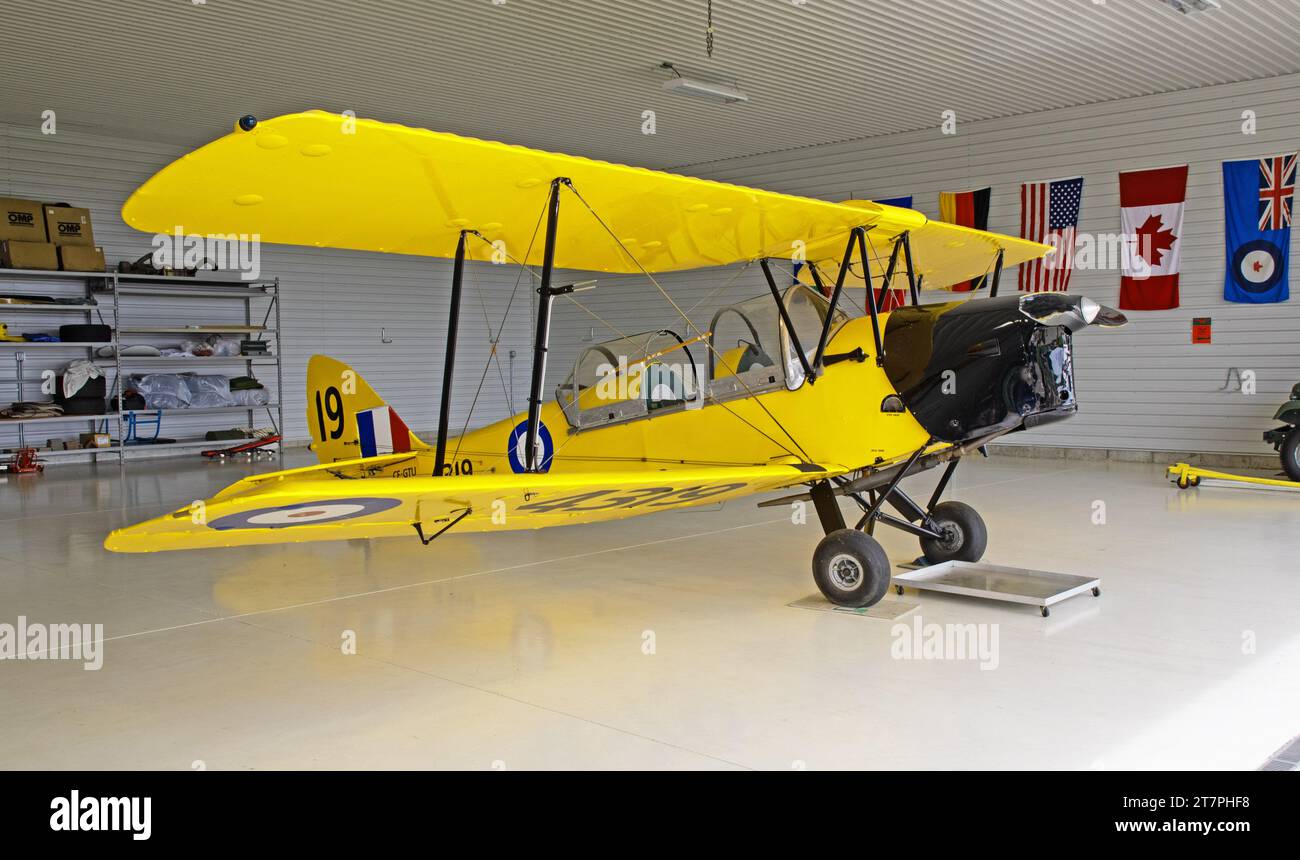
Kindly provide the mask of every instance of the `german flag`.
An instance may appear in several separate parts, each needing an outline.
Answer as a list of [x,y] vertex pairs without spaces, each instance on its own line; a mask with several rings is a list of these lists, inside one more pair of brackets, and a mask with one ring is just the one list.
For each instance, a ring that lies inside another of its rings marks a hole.
[[[939,196],[940,212],[940,220],[946,223],[987,231],[991,188],[985,187],[980,189],[956,192],[941,192]],[[953,285],[949,289],[955,291],[966,292],[982,288],[985,284],[985,276]]]

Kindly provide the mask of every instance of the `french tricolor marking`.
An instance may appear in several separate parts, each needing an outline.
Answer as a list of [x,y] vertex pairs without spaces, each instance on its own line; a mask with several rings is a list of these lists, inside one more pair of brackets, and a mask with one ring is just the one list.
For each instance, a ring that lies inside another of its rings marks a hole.
[[402,453],[411,451],[409,430],[398,414],[387,406],[382,406],[371,409],[359,411],[356,416],[362,457],[373,457],[381,454]]

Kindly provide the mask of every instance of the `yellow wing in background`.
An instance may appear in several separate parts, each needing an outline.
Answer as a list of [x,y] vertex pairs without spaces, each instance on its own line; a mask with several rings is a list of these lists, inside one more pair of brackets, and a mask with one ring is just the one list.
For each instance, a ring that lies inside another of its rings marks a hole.
[[848,470],[837,465],[810,473],[808,466],[719,467],[562,474],[491,474],[452,478],[404,477],[419,457],[413,453],[309,467],[244,479],[214,497],[166,515],[111,532],[103,545],[114,552],[145,552],[295,542],[413,536],[417,523],[426,538],[453,524],[455,533],[515,530],[618,519],[649,513],[707,504],[841,474]]
[[[1032,241],[927,219],[924,224],[911,230],[910,236],[915,272],[924,278],[923,285],[926,289],[945,288],[991,272],[999,248],[1004,252],[1003,269],[1052,253],[1051,246]],[[846,239],[808,244],[806,257],[818,266],[823,282],[828,285],[834,282],[843,254]],[[873,277],[877,288],[881,288],[890,253],[892,236],[873,230],[868,234]],[[845,282],[846,287],[864,288],[864,280],[856,256]],[[862,200],[848,200],[839,204],[869,211],[893,208]],[[907,289],[904,265],[900,257],[890,288]],[[803,283],[812,284],[812,279],[804,272],[800,272]]]
[[[531,265],[541,263],[543,241],[534,235],[553,178],[566,177],[642,266],[654,273],[717,266],[768,256],[790,258],[796,240],[828,248],[824,256],[839,258],[850,227],[871,225],[874,242],[912,230],[937,279],[960,269],[958,280],[981,273],[992,258],[992,241],[1008,241],[1010,266],[1034,244],[942,225],[931,243],[928,219],[919,212],[862,201],[841,204],[375,121],[312,110],[261,121],[250,131],[236,130],[176,160],[143,184],[122,207],[126,223],[143,231],[209,234],[258,234],[264,242],[444,257],[452,256],[461,229],[478,230],[490,242],[501,241],[510,256]],[[557,267],[613,273],[634,273],[640,268],[574,197],[566,192],[556,250]],[[471,259],[491,260],[492,247],[475,239],[466,246]]]

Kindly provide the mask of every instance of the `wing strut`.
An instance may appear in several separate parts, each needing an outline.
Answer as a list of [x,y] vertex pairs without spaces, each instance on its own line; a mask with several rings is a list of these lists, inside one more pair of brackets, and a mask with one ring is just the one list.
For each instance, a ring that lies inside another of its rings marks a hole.
[[427,546],[452,528],[472,513],[473,508],[467,507],[457,516],[432,535],[426,536],[421,522],[417,521],[412,524],[423,545]]
[[[910,231],[903,233],[895,242],[895,248],[893,257],[897,258],[897,252],[900,242],[902,246],[911,297],[913,306],[918,306],[920,303],[919,298],[920,282],[915,273],[910,242]],[[890,268],[892,274],[893,258],[891,260]],[[890,281],[887,277],[886,286]]]
[[[852,251],[851,243],[846,246],[845,253],[836,280],[835,286],[830,296],[828,311],[819,338],[818,346],[813,363],[814,367],[820,367],[823,363],[825,356],[825,349],[839,299],[842,293],[846,276],[849,270]],[[808,265],[813,279],[819,290],[825,294],[824,288],[821,282],[820,275],[814,263],[809,260]]]
[[444,472],[447,441],[451,394],[457,346],[457,338],[466,250],[466,230],[460,230],[454,259],[446,350],[440,406],[440,412],[436,445],[435,476],[442,476]]
[[991,281],[989,297],[991,298],[997,296],[999,284],[1004,262],[1004,249],[999,248],[995,262],[994,269]]
[[[885,295],[884,291],[891,289],[894,275],[903,245],[904,233],[893,241],[889,261],[887,265],[883,282],[881,296]],[[918,303],[917,295],[913,283],[909,276],[909,286],[912,290],[913,305]]]
[[876,351],[876,362],[879,367],[883,365],[884,351],[880,328],[878,307],[872,282],[870,264],[866,241],[866,229],[860,226],[853,228],[849,240],[850,248],[855,241],[858,247],[866,292],[865,298],[872,324],[874,344]]
[[773,276],[771,272],[768,258],[761,258],[760,265],[768,284],[781,319],[784,325],[794,351],[805,372],[805,377],[811,385],[816,382],[816,374],[803,349]]
[[[866,308],[872,322],[877,365],[883,364],[884,348],[879,323],[879,309],[872,277],[866,239],[866,233],[872,228],[860,226],[853,228],[850,232],[834,289],[828,294],[815,264],[810,261],[808,267],[816,288],[830,299],[830,306],[820,334],[816,353],[810,370],[801,350],[799,355],[810,380],[814,377],[812,370],[818,369],[826,362],[825,348],[837,305],[856,245],[863,272],[863,280],[866,287]],[[912,304],[918,306],[921,280],[916,274],[913,264],[909,233],[904,232],[894,239],[880,293],[890,289],[901,253],[905,268]],[[793,330],[784,308],[778,297],[776,303],[788,330]],[[762,264],[773,294],[778,296],[765,259]],[[792,335],[792,343],[798,350],[798,339]]]
[[550,330],[550,315],[554,297],[567,290],[557,290],[551,286],[558,223],[561,186],[570,185],[570,180],[563,177],[552,179],[548,203],[544,253],[540,277],[538,312],[537,316],[525,451],[525,467],[528,472],[539,472],[542,464],[536,461],[536,445],[539,429],[542,387],[544,382]]

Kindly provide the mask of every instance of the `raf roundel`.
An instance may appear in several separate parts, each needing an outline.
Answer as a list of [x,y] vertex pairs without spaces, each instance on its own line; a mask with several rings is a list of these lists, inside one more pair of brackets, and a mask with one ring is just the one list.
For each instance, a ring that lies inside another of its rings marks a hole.
[[1234,256],[1234,273],[1237,284],[1244,290],[1251,293],[1261,293],[1270,290],[1278,283],[1284,270],[1282,251],[1273,243],[1262,239],[1245,243],[1238,248]]
[[[528,470],[525,452],[527,441],[528,420],[519,423],[510,434],[507,444],[507,451],[509,463],[514,473],[524,473]],[[538,471],[545,472],[549,470],[554,452],[553,438],[549,430],[543,422],[539,421],[537,437],[535,444],[535,454]]]
[[401,500],[389,498],[350,498],[255,509],[218,518],[208,524],[210,528],[218,530],[269,528],[287,528],[296,526],[324,524],[367,516],[389,510],[400,505]]

